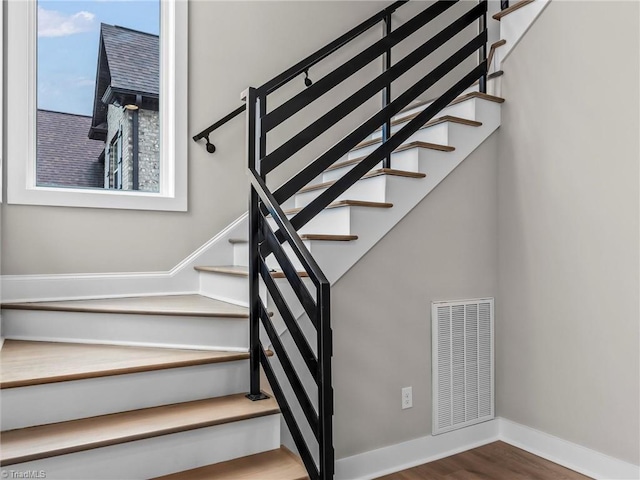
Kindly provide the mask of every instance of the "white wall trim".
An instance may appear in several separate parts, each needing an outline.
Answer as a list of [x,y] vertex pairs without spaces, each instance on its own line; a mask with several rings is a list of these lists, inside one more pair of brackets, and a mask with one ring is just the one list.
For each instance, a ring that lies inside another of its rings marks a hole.
[[198,293],[199,289],[199,275],[193,268],[197,265],[214,264],[233,264],[233,248],[227,240],[236,237],[243,237],[245,229],[247,214],[245,213],[220,232],[189,255],[169,271],[161,272],[137,272],[86,274],[18,275],[0,275],[0,289],[2,302],[25,302],[86,299],[93,298],[112,298],[126,296],[145,296]]
[[640,478],[640,467],[590,449],[500,417],[499,422],[499,437],[503,441],[558,464],[593,478],[605,480],[631,479],[636,480]]
[[367,480],[409,468],[449,456],[493,442],[498,440],[499,425],[496,419],[476,425],[435,436],[427,436],[345,458],[336,461],[336,480]]
[[614,458],[601,453],[503,418],[498,418],[487,422],[436,436],[428,436],[344,458],[336,461],[336,480],[368,480],[430,462],[500,440],[570,469],[599,480],[636,480],[640,478],[640,467]]

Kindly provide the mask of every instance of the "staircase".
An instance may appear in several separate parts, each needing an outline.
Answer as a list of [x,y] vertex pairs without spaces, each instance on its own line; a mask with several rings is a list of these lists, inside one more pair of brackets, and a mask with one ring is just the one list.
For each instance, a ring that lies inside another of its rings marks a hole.
[[[249,122],[249,163],[254,194],[251,213],[220,235],[214,247],[224,253],[202,252],[200,260],[227,258],[228,263],[204,262],[193,266],[199,285],[197,293],[3,303],[0,385],[2,400],[2,432],[0,461],[3,477],[31,471],[32,478],[97,479],[161,478],[166,479],[333,479],[330,306],[328,289],[500,125],[500,61],[529,25],[519,17],[517,27],[511,27],[509,40],[494,43],[486,57],[491,74],[479,67],[446,95],[428,101],[409,99],[404,106],[388,98],[384,108],[393,113],[345,149],[345,153],[324,162],[321,169],[311,166],[272,193],[264,181],[269,164],[259,122]],[[547,2],[524,0],[509,8],[533,21]],[[258,100],[266,90],[247,91],[248,119],[266,117]],[[405,2],[397,2],[361,25],[391,24],[391,14]],[[195,137],[206,141],[209,152],[216,151],[208,135],[243,111],[244,106]],[[293,438],[288,448],[280,444],[282,415]],[[320,50],[322,59],[345,42],[338,38],[336,45]],[[470,22],[486,15],[486,2],[482,2]],[[505,11],[497,16],[503,24],[512,16]],[[260,364],[269,382],[261,381]]]

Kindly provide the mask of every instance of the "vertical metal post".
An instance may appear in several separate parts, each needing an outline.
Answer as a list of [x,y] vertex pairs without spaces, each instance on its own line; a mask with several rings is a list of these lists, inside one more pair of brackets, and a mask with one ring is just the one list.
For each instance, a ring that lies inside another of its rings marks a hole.
[[[249,321],[250,325],[249,333],[250,373],[250,392],[246,397],[253,401],[269,398],[261,392],[260,383],[260,363],[259,314],[260,310],[259,305],[259,245],[261,221],[259,207],[259,198],[255,189],[251,185],[249,204],[249,231],[248,235],[249,255],[249,293],[250,315]],[[257,146],[262,143],[259,122],[260,100],[257,96],[256,88],[248,88],[246,95],[247,109],[246,124],[247,139],[246,143],[248,168],[259,173],[260,151]]]
[[[382,92],[382,107],[385,108],[391,101],[391,85],[387,83]],[[382,127],[382,142],[385,143],[389,138],[391,134],[391,119],[388,119]],[[383,37],[385,37],[391,33],[392,29],[391,18],[392,14],[388,13],[384,18],[383,33]],[[383,71],[386,71],[391,68],[391,49],[387,49],[384,54],[383,59]],[[383,161],[383,168],[391,168],[391,153]]]
[[319,443],[319,456],[320,480],[332,480],[334,475],[334,451],[332,442],[333,396],[331,367],[332,347],[332,333],[330,321],[330,284],[321,283],[318,287],[317,305],[318,311],[318,333],[317,340],[318,362],[318,393],[319,397],[318,408],[320,422]]
[[[487,0],[479,0],[480,4],[484,4],[484,9],[483,13],[479,18],[479,34],[485,31],[487,27],[487,7],[488,3]],[[482,94],[487,92],[487,74],[488,64],[485,69],[484,74],[480,77],[479,82],[479,90]],[[479,53],[479,62],[480,64],[487,61],[487,43],[485,42],[481,47]]]

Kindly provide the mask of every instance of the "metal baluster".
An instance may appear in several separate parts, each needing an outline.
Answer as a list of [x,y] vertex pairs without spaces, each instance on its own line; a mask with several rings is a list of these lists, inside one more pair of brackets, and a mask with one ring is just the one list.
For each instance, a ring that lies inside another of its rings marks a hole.
[[[388,106],[391,100],[391,85],[387,83],[382,92],[382,108]],[[386,142],[389,138],[391,134],[391,120],[389,117],[382,127],[382,143]],[[383,29],[383,36],[385,37],[391,33],[392,27],[391,12],[384,17]],[[387,49],[383,57],[383,71],[386,71],[391,68],[391,49]],[[391,168],[391,153],[383,160],[383,168]]]
[[[258,250],[261,227],[261,214],[259,210],[259,198],[255,188],[251,187],[250,191],[249,214],[249,279],[250,321],[249,343],[250,355],[250,391],[247,398],[254,401],[269,398],[260,391],[260,363],[259,314],[260,310],[259,305],[259,254]],[[264,103],[263,99],[257,97],[256,88],[249,88],[246,93],[247,115],[247,150],[248,168],[260,172],[260,160],[264,155],[263,149],[264,143],[260,129],[260,117],[262,116]]]
[[[480,4],[484,3],[485,9],[483,14],[479,18],[479,34],[486,30],[487,24],[487,0],[479,0]],[[487,71],[480,77],[479,82],[479,90],[482,94],[487,92]],[[481,47],[479,51],[479,63],[486,62],[487,58],[487,46],[486,41]]]

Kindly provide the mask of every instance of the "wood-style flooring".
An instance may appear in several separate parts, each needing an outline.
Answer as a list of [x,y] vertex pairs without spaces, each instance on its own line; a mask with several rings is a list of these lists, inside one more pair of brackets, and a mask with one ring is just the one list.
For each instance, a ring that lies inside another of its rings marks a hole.
[[478,448],[399,472],[381,477],[377,480],[591,480],[588,477],[503,442],[498,441]]

